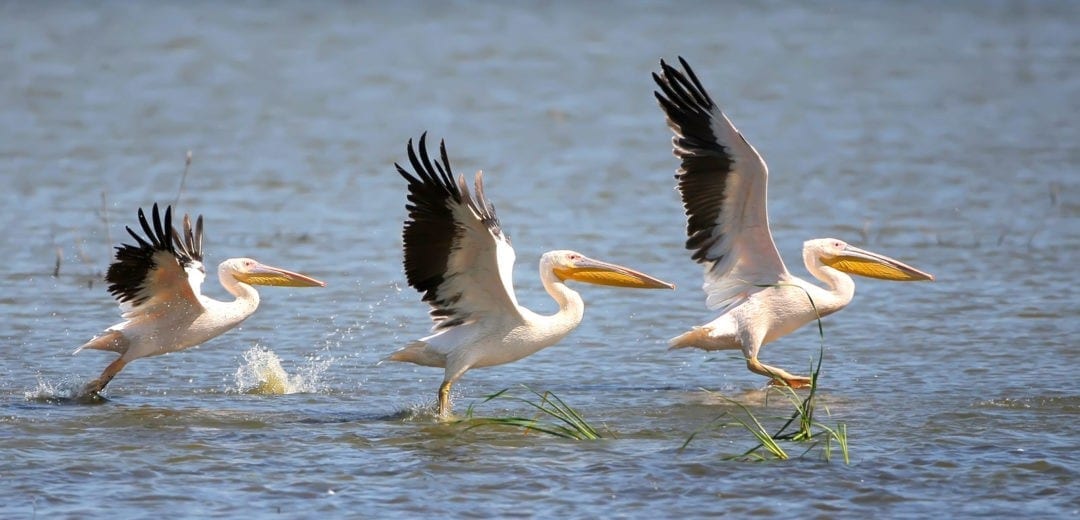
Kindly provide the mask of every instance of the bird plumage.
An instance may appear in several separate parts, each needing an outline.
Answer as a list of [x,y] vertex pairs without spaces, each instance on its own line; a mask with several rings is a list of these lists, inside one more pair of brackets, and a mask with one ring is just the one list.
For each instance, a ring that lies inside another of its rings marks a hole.
[[816,239],[804,243],[803,259],[809,272],[827,285],[823,288],[790,275],[779,254],[770,231],[767,208],[768,166],[711,98],[687,62],[680,57],[681,71],[661,60],[661,72],[652,76],[660,90],[654,93],[673,133],[673,154],[681,160],[676,176],[687,219],[687,247],[693,260],[704,265],[704,285],[707,308],[719,310],[720,316],[704,326],[694,328],[670,341],[671,348],[742,349],[750,370],[794,386],[802,386],[810,380],[758,362],[760,347],[848,304],[854,295],[854,281],[845,272],[893,280],[927,280],[933,277],[890,258],[862,250],[835,239]]
[[254,313],[259,303],[259,294],[250,284],[304,286],[321,286],[325,284],[306,276],[261,264],[248,258],[229,259],[219,264],[218,273],[222,286],[236,298],[232,301],[217,301],[201,294],[201,285],[205,278],[203,262],[203,220],[200,215],[193,229],[189,216],[184,216],[182,233],[173,228],[171,207],[166,207],[163,218],[156,203],[149,219],[140,207],[138,214],[142,235],[127,227],[136,244],[122,244],[116,248],[116,255],[106,274],[107,289],[118,301],[124,321],[111,327],[77,349],[76,353],[88,349],[112,351],[121,354],[99,377],[86,385],[83,395],[98,394],[127,363],[139,358],[159,355],[196,346],[233,328]]
[[478,316],[517,312],[517,303],[512,284],[512,272],[515,256],[508,237],[503,233],[493,206],[484,198],[482,173],[477,172],[474,197],[462,177],[454,179],[444,143],[440,143],[440,160],[433,163],[427,153],[425,133],[420,139],[417,154],[410,139],[407,151],[414,174],[396,164],[397,171],[408,183],[408,218],[403,231],[405,273],[409,284],[423,294],[423,300],[432,306],[431,313],[437,330],[462,324]]
[[417,153],[411,139],[406,148],[412,172],[396,164],[397,171],[408,183],[408,216],[403,229],[404,266],[408,282],[432,308],[433,334],[410,343],[390,355],[388,359],[444,368],[444,378],[438,394],[439,414],[444,417],[449,411],[449,392],[451,385],[469,369],[514,362],[558,342],[582,321],[584,305],[580,295],[565,285],[570,278],[591,283],[644,288],[673,287],[668,284],[629,269],[593,260],[573,251],[553,251],[543,254],[540,263],[540,277],[545,289],[558,304],[558,312],[549,316],[539,315],[519,305],[512,284],[512,272],[515,254],[508,238],[501,228],[493,206],[484,195],[482,173],[477,173],[472,194],[463,177],[454,178],[444,143],[440,143],[440,160],[432,162],[426,152],[426,134],[421,136]]

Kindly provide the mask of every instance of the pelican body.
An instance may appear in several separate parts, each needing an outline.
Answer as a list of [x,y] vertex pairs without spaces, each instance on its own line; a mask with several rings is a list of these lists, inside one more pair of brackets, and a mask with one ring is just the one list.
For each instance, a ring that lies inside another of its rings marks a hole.
[[470,192],[463,176],[454,179],[444,143],[440,143],[440,161],[430,161],[423,134],[419,139],[419,156],[409,140],[407,150],[412,172],[396,164],[397,171],[408,183],[409,218],[404,225],[404,267],[409,284],[423,294],[422,299],[432,306],[433,334],[405,345],[387,359],[446,369],[438,393],[438,414],[443,417],[450,413],[449,395],[452,384],[470,369],[514,362],[559,342],[581,322],[585,308],[581,296],[565,284],[571,280],[601,285],[640,288],[674,288],[671,284],[628,268],[592,259],[571,250],[550,251],[541,256],[539,267],[541,283],[559,307],[555,315],[540,315],[518,304],[511,281],[515,253],[483,191],[482,172],[475,177],[475,196]]
[[855,284],[849,274],[894,281],[933,280],[933,276],[891,258],[864,250],[832,238],[805,241],[802,254],[808,272],[826,285],[822,287],[790,275],[779,255],[769,227],[766,203],[768,169],[763,159],[713,101],[685,60],[679,58],[682,72],[661,60],[661,73],[652,76],[661,91],[654,93],[673,132],[673,154],[682,161],[676,177],[687,218],[687,247],[694,261],[703,264],[708,307],[721,313],[718,319],[669,340],[672,349],[691,347],[707,350],[742,349],[749,370],[791,387],[806,386],[811,380],[762,363],[757,359],[761,347],[817,319],[845,308],[854,296]]
[[200,294],[205,274],[203,263],[203,219],[200,215],[193,231],[188,215],[183,216],[183,235],[172,227],[171,206],[165,209],[163,222],[156,203],[152,210],[152,226],[141,208],[138,217],[145,238],[128,227],[127,231],[136,241],[136,245],[124,244],[116,248],[116,257],[105,275],[109,292],[118,300],[124,321],[109,328],[76,350],[92,349],[116,352],[120,354],[98,378],[85,385],[83,396],[97,395],[125,365],[136,359],[160,355],[197,346],[237,326],[254,313],[261,300],[253,285],[306,287],[326,285],[322,282],[301,274],[262,264],[249,258],[234,258],[223,261],[217,269],[221,285],[236,298],[231,301],[219,301]]

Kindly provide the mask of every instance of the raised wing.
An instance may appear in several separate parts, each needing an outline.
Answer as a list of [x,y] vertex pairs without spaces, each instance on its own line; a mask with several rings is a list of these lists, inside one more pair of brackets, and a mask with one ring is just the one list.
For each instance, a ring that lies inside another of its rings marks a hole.
[[[192,228],[189,216],[186,213],[183,218],[183,235],[172,227],[172,235],[175,251],[182,265],[189,267],[193,267],[197,262],[201,268],[203,260],[203,218],[200,214],[197,219],[194,232]],[[167,208],[166,219],[168,220],[170,208]]]
[[512,271],[515,255],[508,239],[501,229],[493,206],[484,198],[481,173],[477,173],[475,182],[476,196],[471,195],[462,175],[455,182],[444,144],[440,142],[440,161],[432,163],[427,153],[424,133],[419,140],[419,157],[414,150],[412,140],[408,144],[408,155],[414,174],[395,163],[398,173],[408,181],[408,218],[404,226],[404,265],[408,283],[423,294],[423,300],[433,306],[430,314],[435,323],[434,329],[439,330],[475,320],[487,315],[507,315],[520,316],[512,285]]
[[[127,231],[137,241],[136,245],[124,244],[116,248],[115,260],[106,273],[107,290],[120,302],[125,317],[130,318],[147,315],[172,314],[204,309],[198,297],[203,277],[201,239],[202,235],[201,216],[198,223],[196,232],[192,233],[189,220],[185,217],[186,242],[180,239],[171,225],[171,207],[166,208],[163,223],[156,203],[152,210],[152,227],[141,208],[137,211],[144,238],[127,226]],[[177,244],[185,244],[178,249]]]
[[686,61],[679,57],[684,73],[661,60],[662,73],[652,75],[660,90],[655,95],[666,115],[668,125],[675,134],[673,138],[674,154],[682,160],[676,177],[687,217],[687,249],[693,251],[692,259],[705,265],[705,289],[709,309],[725,308],[758,289],[758,285],[773,284],[787,277],[787,271],[773,241],[767,217],[767,166],[760,156],[711,99]]

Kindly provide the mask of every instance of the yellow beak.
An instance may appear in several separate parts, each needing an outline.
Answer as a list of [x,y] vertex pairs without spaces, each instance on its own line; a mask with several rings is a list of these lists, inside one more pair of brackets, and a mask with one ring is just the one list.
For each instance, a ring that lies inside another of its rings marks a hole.
[[897,260],[881,255],[863,250],[849,245],[840,256],[823,259],[824,264],[839,270],[852,274],[879,279],[897,281],[934,281],[934,276],[907,265]]
[[629,268],[580,256],[578,260],[573,261],[573,265],[556,267],[552,270],[560,280],[572,280],[599,285],[636,288],[661,289],[675,289],[674,285]]
[[236,274],[235,278],[242,282],[253,285],[300,287],[325,287],[325,283],[310,277],[283,269],[261,264],[256,264],[249,272]]

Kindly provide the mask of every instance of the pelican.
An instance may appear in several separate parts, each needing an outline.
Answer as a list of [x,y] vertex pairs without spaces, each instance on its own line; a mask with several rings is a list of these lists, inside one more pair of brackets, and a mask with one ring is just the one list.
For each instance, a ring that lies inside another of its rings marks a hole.
[[854,280],[845,273],[893,281],[934,280],[933,276],[886,256],[864,250],[832,238],[805,241],[802,254],[807,270],[827,286],[823,288],[788,273],[770,233],[766,204],[768,169],[763,159],[712,100],[686,61],[679,57],[684,73],[661,60],[662,74],[652,74],[661,92],[654,92],[673,133],[674,155],[682,160],[676,176],[687,218],[687,249],[692,251],[692,259],[704,265],[704,286],[708,307],[721,313],[718,319],[669,340],[671,349],[693,347],[706,350],[741,349],[749,370],[794,388],[807,386],[811,380],[762,363],[757,359],[761,347],[814,320],[841,310],[853,300]]
[[203,263],[203,218],[199,216],[193,231],[188,215],[183,217],[183,236],[172,225],[171,207],[166,207],[163,222],[156,203],[152,210],[152,225],[140,207],[138,217],[145,239],[127,226],[127,231],[136,241],[136,245],[126,244],[116,247],[115,261],[109,267],[105,278],[110,292],[118,301],[124,321],[109,328],[77,349],[75,353],[88,349],[111,351],[120,355],[94,380],[84,387],[82,396],[98,396],[118,372],[134,359],[165,354],[199,345],[235,327],[254,313],[261,300],[253,285],[308,287],[326,285],[322,282],[300,274],[262,264],[249,258],[231,258],[218,266],[218,277],[223,287],[236,298],[232,301],[218,301],[200,294],[205,274]]
[[406,151],[414,173],[395,163],[397,170],[408,183],[408,219],[403,226],[404,268],[408,282],[432,306],[433,334],[412,342],[390,355],[387,359],[446,369],[438,393],[438,415],[445,418],[450,413],[449,394],[452,385],[469,369],[514,362],[560,341],[582,321],[584,306],[581,296],[565,284],[570,280],[602,285],[639,288],[671,288],[675,286],[631,269],[592,259],[571,250],[550,251],[541,256],[539,267],[543,287],[558,305],[558,312],[549,316],[539,315],[518,304],[512,284],[512,272],[515,254],[507,236],[503,233],[494,209],[484,196],[481,171],[475,176],[475,196],[471,194],[463,176],[454,179],[444,142],[440,142],[441,161],[431,162],[425,144],[426,133],[419,138],[419,157],[410,138]]

